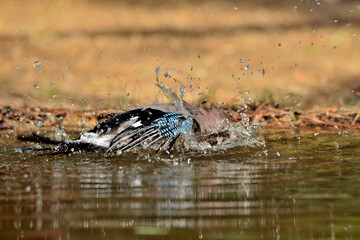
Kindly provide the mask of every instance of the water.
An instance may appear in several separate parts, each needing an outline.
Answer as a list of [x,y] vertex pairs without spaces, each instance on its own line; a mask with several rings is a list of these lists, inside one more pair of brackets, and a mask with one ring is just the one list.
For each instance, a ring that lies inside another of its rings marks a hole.
[[204,154],[179,154],[154,156],[150,154],[127,154],[107,158],[95,153],[51,156],[42,156],[13,152],[14,146],[27,145],[3,134],[0,141],[0,239],[53,239],[255,239],[358,239],[360,235],[360,137],[358,133],[348,134],[326,133],[299,133],[289,131],[285,132],[269,132],[265,134],[267,147],[263,148],[240,147]]
[[35,61],[34,63],[34,67],[38,70],[40,69],[40,62],[39,61]]

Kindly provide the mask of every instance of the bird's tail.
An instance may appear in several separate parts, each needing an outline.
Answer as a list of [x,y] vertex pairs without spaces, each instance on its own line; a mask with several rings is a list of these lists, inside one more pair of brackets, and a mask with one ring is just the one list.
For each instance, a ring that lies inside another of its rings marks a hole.
[[25,147],[16,148],[22,152],[42,153],[42,155],[47,155],[66,154],[74,152],[78,152],[85,151],[96,150],[100,148],[90,143],[82,142],[76,140],[72,141],[63,141],[53,140],[47,137],[45,137],[32,133],[32,135],[26,136],[18,136],[18,139],[23,141],[41,143],[39,144],[54,145],[52,146],[43,147],[39,148]]

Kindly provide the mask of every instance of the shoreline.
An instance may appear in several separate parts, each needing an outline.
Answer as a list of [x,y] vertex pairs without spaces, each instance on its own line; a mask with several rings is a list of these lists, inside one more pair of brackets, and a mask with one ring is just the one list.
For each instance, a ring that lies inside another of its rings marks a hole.
[[[356,130],[360,130],[360,109],[357,107],[347,108],[343,107],[337,108],[327,108],[304,110],[292,110],[289,108],[277,108],[268,104],[264,104],[257,106],[252,106],[240,112],[237,105],[227,105],[221,108],[226,110],[239,122],[248,117],[250,123],[258,122],[261,127],[265,129],[283,130],[315,128],[325,129],[332,128],[336,131],[341,130],[351,131]],[[93,109],[84,110],[60,108],[53,108],[7,105],[0,105],[0,130],[5,130],[27,128],[36,128],[60,126],[64,128],[86,128],[94,126],[115,114],[124,112],[130,109]]]

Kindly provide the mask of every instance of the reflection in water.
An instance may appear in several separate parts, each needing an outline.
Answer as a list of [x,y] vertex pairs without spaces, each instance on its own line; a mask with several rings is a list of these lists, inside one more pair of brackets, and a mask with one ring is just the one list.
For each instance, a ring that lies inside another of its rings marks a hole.
[[14,153],[10,150],[12,143],[7,139],[0,140],[2,158],[0,164],[0,239],[30,238],[65,239],[130,239],[154,236],[161,238],[184,239],[354,239],[360,235],[360,181],[358,156],[360,139],[359,135],[347,136],[332,134],[323,134],[298,138],[294,135],[282,133],[267,136],[267,149],[257,148],[236,148],[223,153],[200,156],[182,155],[172,156],[166,155],[154,157],[132,154],[107,158],[94,154],[63,156],[37,156]]

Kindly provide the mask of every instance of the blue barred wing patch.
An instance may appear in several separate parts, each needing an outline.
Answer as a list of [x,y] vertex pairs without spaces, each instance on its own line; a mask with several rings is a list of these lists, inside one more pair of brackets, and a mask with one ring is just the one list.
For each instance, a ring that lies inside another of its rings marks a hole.
[[160,128],[160,134],[164,137],[169,137],[169,138],[178,136],[181,133],[185,133],[190,130],[192,125],[192,121],[190,121],[183,116],[183,115],[171,112],[165,114],[160,118],[154,121],[153,125]]

